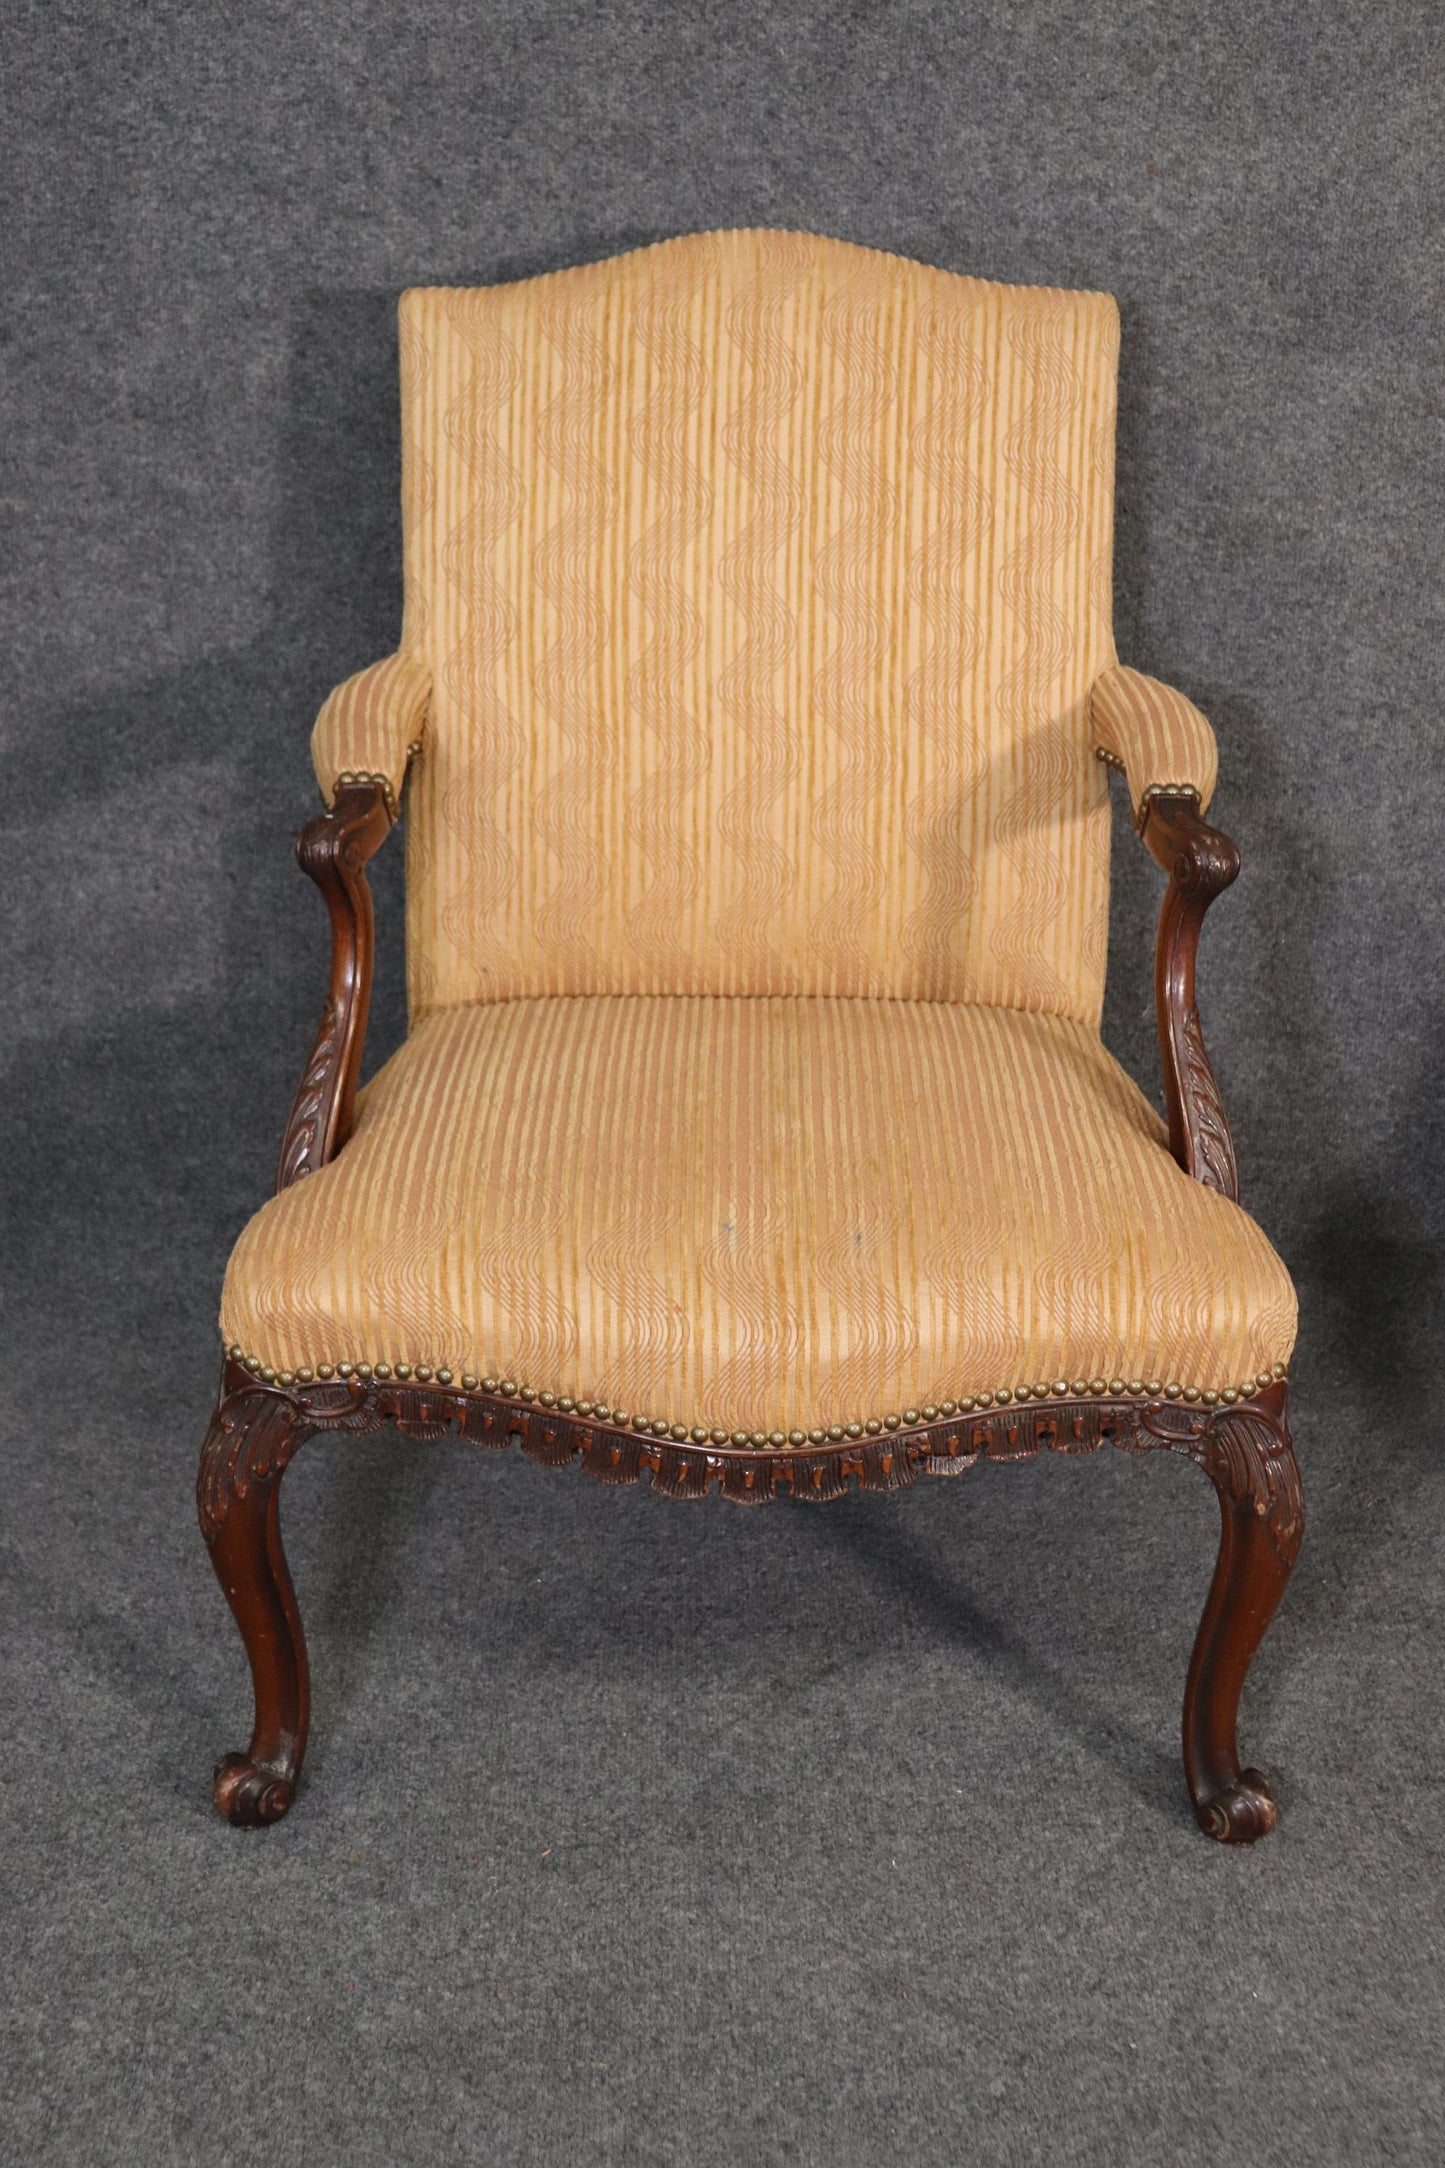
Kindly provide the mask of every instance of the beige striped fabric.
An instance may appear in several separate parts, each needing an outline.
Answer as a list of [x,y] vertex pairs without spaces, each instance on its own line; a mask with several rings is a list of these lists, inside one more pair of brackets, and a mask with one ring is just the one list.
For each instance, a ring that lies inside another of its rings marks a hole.
[[1100,674],[1090,692],[1090,716],[1095,745],[1109,762],[1124,769],[1136,818],[1140,817],[1150,794],[1173,790],[1194,790],[1199,797],[1201,811],[1208,807],[1217,776],[1217,747],[1213,730],[1204,715],[1182,693],[1144,674],[1118,664]]
[[1117,311],[1108,295],[992,285],[814,235],[753,231],[692,235],[604,262],[488,289],[416,289],[403,302],[405,648],[431,675],[430,725],[410,790],[407,949],[413,1016],[471,1000],[549,993],[846,994],[996,1002],[1095,1020],[1101,1003],[1106,931],[1107,789],[1088,737],[1087,690],[1113,656],[1109,614]]
[[413,1034],[364,1093],[356,1134],[333,1163],[268,1203],[237,1244],[223,1296],[225,1338],[280,1372],[347,1361],[444,1367],[706,1429],[790,1434],[1019,1387],[1114,1378],[1221,1391],[1285,1362],[1295,1330],[1289,1278],[1252,1222],[1173,1163],[1161,1124],[1098,1040],[1105,951],[1108,795],[1094,744],[1127,766],[1136,805],[1151,783],[1213,784],[1213,737],[1190,704],[1113,663],[1109,588],[1117,311],[1107,296],[989,285],[811,235],[706,233],[507,287],[410,292],[402,303],[405,613],[401,652],[337,689],[313,740],[323,790],[348,770],[401,782],[413,742],[408,825],[408,948]]
[[1264,1238],[1238,1207],[1184,1175],[1169,1155],[1161,1124],[1085,1023],[1063,1017],[954,1003],[600,996],[456,1006],[427,1017],[366,1091],[355,1135],[335,1162],[269,1202],[242,1235],[227,1275],[222,1322],[226,1340],[284,1370],[346,1360],[450,1366],[692,1425],[774,1433],[871,1418],[1001,1388],[1103,1377],[1224,1389],[1287,1360],[1296,1314],[1289,1280]]
[[312,734],[312,761],[324,796],[330,804],[338,780],[349,773],[380,777],[386,782],[395,815],[411,750],[422,738],[430,694],[431,674],[423,657],[403,652],[384,659],[341,683],[325,701]]

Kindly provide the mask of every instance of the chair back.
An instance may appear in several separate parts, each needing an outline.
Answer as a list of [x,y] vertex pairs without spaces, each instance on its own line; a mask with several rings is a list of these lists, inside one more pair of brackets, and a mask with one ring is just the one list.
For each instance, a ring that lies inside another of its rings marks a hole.
[[1108,843],[1106,782],[1090,752],[1086,693],[1113,655],[1110,602],[1117,312],[1110,296],[986,283],[836,240],[768,230],[689,235],[613,259],[490,288],[412,290],[403,300],[405,646],[426,659],[434,687],[426,743],[409,788],[408,945],[413,1013],[480,999],[571,993],[814,994],[996,1003],[1098,1019],[1105,961]]

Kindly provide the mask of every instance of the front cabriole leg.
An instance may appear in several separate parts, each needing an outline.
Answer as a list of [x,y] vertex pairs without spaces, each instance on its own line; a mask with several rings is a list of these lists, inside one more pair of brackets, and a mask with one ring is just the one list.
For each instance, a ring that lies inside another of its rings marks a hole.
[[282,1477],[296,1450],[315,1430],[300,1406],[284,1393],[258,1385],[238,1385],[229,1369],[202,1449],[197,1485],[198,1517],[217,1575],[241,1633],[252,1673],[256,1721],[246,1753],[226,1753],[214,1768],[214,1801],[219,1812],[235,1824],[253,1826],[280,1820],[290,1806],[305,1750],[309,1721],[309,1678],[305,1640],[279,1531],[279,1494]]
[[1221,1538],[1217,1563],[1192,1654],[1184,1699],[1183,1746],[1186,1775],[1200,1827],[1223,1843],[1251,1843],[1274,1828],[1278,1808],[1266,1780],[1256,1768],[1240,1769],[1236,1731],[1240,1694],[1253,1657],[1288,1582],[1302,1540],[1304,1521],[1303,1488],[1288,1429],[1286,1387],[1278,1383],[1245,1405],[1220,1409],[1191,1452],[1215,1484],[1221,1511]]

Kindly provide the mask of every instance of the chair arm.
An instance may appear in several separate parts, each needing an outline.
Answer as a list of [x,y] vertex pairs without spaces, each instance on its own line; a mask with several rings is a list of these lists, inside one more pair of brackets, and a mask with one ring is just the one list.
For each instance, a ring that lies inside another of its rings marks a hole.
[[1204,715],[1180,692],[1125,666],[1115,665],[1102,673],[1089,692],[1091,724],[1097,756],[1126,774],[1136,823],[1142,831],[1148,801],[1153,795],[1193,792],[1201,812],[1207,809],[1217,776],[1217,748],[1213,730]]
[[289,1114],[280,1153],[275,1186],[278,1192],[329,1162],[350,1137],[371,992],[374,949],[374,916],[365,864],[394,826],[394,802],[384,775],[337,780],[332,805],[299,833],[296,844],[297,862],[320,888],[329,910],[332,938],[330,982],[318,1030]]
[[1203,1038],[1195,994],[1196,955],[1204,916],[1212,900],[1237,878],[1241,857],[1234,842],[1202,820],[1199,797],[1193,789],[1166,792],[1156,787],[1145,800],[1141,826],[1144,843],[1170,877],[1158,924],[1155,971],[1156,1012],[1172,1153],[1180,1165],[1202,1184],[1238,1201],[1238,1179],[1234,1149],[1222,1101]]
[[341,783],[375,780],[382,785],[392,817],[396,818],[401,788],[410,758],[421,748],[430,696],[430,672],[416,654],[402,650],[368,667],[336,687],[321,707],[311,738],[312,759],[324,799],[331,804]]

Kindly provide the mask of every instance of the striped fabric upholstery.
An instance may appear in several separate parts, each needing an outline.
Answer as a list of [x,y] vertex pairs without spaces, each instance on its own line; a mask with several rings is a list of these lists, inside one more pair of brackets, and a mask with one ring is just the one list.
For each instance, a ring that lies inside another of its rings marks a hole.
[[1126,764],[1136,804],[1152,782],[1213,783],[1213,739],[1189,704],[1114,664],[1109,599],[1116,311],[1107,296],[994,286],[812,236],[752,232],[699,235],[507,287],[410,292],[402,303],[406,604],[401,652],[334,693],[314,736],[323,789],[348,770],[400,783],[415,739],[408,802],[408,949],[413,1035],[366,1092],[356,1133],[334,1163],[274,1198],[242,1234],[225,1283],[225,1337],[278,1371],[345,1362],[431,1364],[713,1429],[790,1433],[1037,1383],[1118,1378],[1223,1390],[1287,1359],[1295,1311],[1287,1275],[1249,1219],[1174,1165],[1160,1124],[1098,1040],[1105,953],[1108,793],[1095,742]]
[[1090,691],[1090,714],[1095,745],[1106,760],[1125,771],[1135,815],[1140,818],[1149,795],[1168,790],[1192,790],[1198,793],[1201,811],[1209,805],[1217,775],[1217,748],[1213,730],[1204,715],[1182,693],[1132,669],[1117,664],[1100,675]]
[[386,783],[395,815],[411,751],[420,744],[428,708],[431,679],[426,663],[415,654],[395,653],[338,685],[322,707],[312,737],[313,764],[328,804],[338,780],[349,773],[380,777]]
[[826,993],[990,1001],[1094,1019],[1100,1011],[1106,932],[1107,787],[1089,746],[1087,690],[1112,655],[1110,597],[1117,307],[1109,296],[988,284],[836,241],[773,231],[692,235],[616,259],[489,289],[411,291],[403,299],[405,649],[431,672],[430,724],[410,792],[408,951],[413,1014],[480,998],[571,992]]
[[334,1163],[273,1199],[241,1237],[225,1287],[223,1333],[277,1368],[380,1359],[502,1377],[687,1424],[770,1432],[859,1420],[1005,1387],[1100,1377],[1225,1388],[1286,1360],[1295,1308],[1286,1272],[1240,1208],[1185,1176],[1167,1153],[1161,1124],[1088,1026],[1072,1019],[961,1004],[830,999],[638,998],[601,996],[460,1006],[429,1016],[369,1087],[353,1139]]

